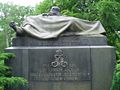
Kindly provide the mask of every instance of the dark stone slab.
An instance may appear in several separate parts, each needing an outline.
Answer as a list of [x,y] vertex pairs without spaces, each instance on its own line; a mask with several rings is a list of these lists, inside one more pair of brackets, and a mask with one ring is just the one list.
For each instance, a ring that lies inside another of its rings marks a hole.
[[[114,52],[114,48],[110,46],[62,46],[54,47],[15,47],[7,48],[7,52],[12,52],[16,54],[16,58],[10,61],[9,65],[13,67],[13,72],[15,76],[22,76],[26,78],[29,82],[29,90],[110,90],[111,83],[114,66],[113,61],[114,63],[115,57]],[[26,89],[21,89],[24,90],[28,90]]]
[[14,68],[12,71],[14,76],[21,76],[25,78],[29,81],[29,86],[30,87],[26,88],[23,87],[18,90],[110,90],[111,83],[112,81],[112,77],[114,66],[115,56],[113,47],[107,45],[107,40],[105,36],[101,35],[94,35],[90,36],[89,35],[85,36],[62,36],[57,38],[47,39],[46,40],[42,39],[37,39],[30,37],[26,36],[20,37],[13,39],[13,47],[7,48],[7,52],[15,53],[16,54],[16,58],[12,60],[10,60],[6,63],[10,66]]
[[101,35],[95,35],[91,36],[87,35],[88,36],[63,36],[58,38],[46,39],[47,40],[41,39],[37,39],[30,37],[25,36],[27,37],[18,37],[14,39],[13,40],[13,46],[89,46],[96,45],[94,46],[98,45],[96,46],[103,45],[107,45],[107,38],[105,36]]

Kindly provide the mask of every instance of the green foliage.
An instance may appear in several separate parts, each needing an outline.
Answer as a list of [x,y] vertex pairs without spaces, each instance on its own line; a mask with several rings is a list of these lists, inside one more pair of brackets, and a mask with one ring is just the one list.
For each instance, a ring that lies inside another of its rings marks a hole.
[[11,70],[11,68],[7,66],[6,66],[4,61],[7,60],[8,60],[15,57],[15,55],[11,53],[1,53],[0,56],[0,76],[5,77],[7,77],[12,75]]
[[[91,2],[87,0],[44,0],[43,2],[36,6],[34,13],[34,14],[38,14],[45,13],[49,12],[51,7],[54,6],[59,6],[60,7],[62,11],[61,10],[62,14],[73,16],[71,15],[75,13],[79,13],[81,12],[79,11],[84,11],[85,6],[86,7],[91,3],[95,1],[99,1],[97,0],[91,0]],[[78,14],[74,16],[77,16],[78,18],[78,15]]]
[[111,89],[109,90],[120,90],[120,60],[118,60],[117,63],[114,75]]
[[11,78],[7,77],[0,77],[0,85],[2,86],[6,86],[7,84],[8,87],[12,87],[14,89],[18,88],[19,86],[23,86],[27,85],[28,82],[26,82],[28,81],[20,77],[9,77]]
[[38,5],[36,5],[36,11],[35,9],[34,14],[36,14],[47,13],[52,5],[51,0],[45,0]]
[[10,59],[15,57],[15,55],[11,53],[3,53],[1,54],[0,55],[0,90],[3,90],[4,86],[12,87],[14,89],[18,88],[20,86],[24,86],[28,84],[27,80],[23,79],[25,78],[17,77],[13,77],[11,71],[12,68],[5,65],[5,60],[10,60]]
[[1,53],[0,56],[0,60],[9,60],[7,59],[15,58],[15,55],[11,53]]
[[6,41],[5,43],[4,32],[2,30],[0,33],[0,53],[4,52],[4,48],[6,47]]
[[8,76],[6,77],[11,76],[12,72],[11,74],[10,69],[11,71],[10,67],[6,66],[1,64],[0,67],[0,76],[2,77],[4,77]]
[[[109,44],[115,46],[117,51],[120,52],[120,37],[118,33],[117,32],[120,28],[120,23],[119,25],[120,21],[119,18],[120,20],[120,3],[119,3],[115,1],[106,1],[104,0],[102,1],[97,4],[96,5],[98,12],[97,14],[99,21],[100,19],[105,28],[107,32],[106,35],[107,35]],[[117,53],[117,58],[118,59],[120,59],[120,58],[118,58],[119,57],[119,53]]]

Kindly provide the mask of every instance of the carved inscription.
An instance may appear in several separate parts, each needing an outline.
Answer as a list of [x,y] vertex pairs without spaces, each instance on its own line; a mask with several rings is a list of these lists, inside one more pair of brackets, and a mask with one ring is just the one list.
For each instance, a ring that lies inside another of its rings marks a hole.
[[30,73],[30,79],[34,81],[75,81],[86,80],[90,80],[90,72],[80,72],[79,68],[75,66],[77,65],[73,64],[69,64],[67,68],[58,67],[56,68],[51,67],[49,64],[43,64],[42,69],[41,67],[39,72],[36,72]]

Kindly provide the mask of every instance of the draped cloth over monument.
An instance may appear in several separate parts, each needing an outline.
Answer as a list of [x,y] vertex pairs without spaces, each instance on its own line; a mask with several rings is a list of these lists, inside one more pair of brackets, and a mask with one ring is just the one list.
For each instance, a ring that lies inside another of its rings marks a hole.
[[91,21],[80,19],[74,17],[62,16],[46,16],[39,15],[35,16],[30,16],[25,19],[22,26],[21,25],[22,30],[28,34],[41,39],[45,39],[58,37],[58,36],[67,30],[68,30],[74,34],[75,35],[87,35],[100,34],[105,32],[105,30],[100,22],[101,21]]

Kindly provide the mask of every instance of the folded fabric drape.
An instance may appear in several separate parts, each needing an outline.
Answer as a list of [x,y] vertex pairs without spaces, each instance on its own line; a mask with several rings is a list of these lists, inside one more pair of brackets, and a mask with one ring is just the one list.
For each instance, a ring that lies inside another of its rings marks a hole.
[[75,35],[87,35],[100,34],[105,32],[105,30],[100,22],[101,21],[90,21],[77,18],[73,17],[65,16],[46,16],[39,15],[35,16],[30,16],[25,19],[22,26],[21,25],[21,30],[22,30],[27,33],[35,37],[42,39],[54,38],[57,37],[65,31],[69,29],[69,31],[73,33]]

